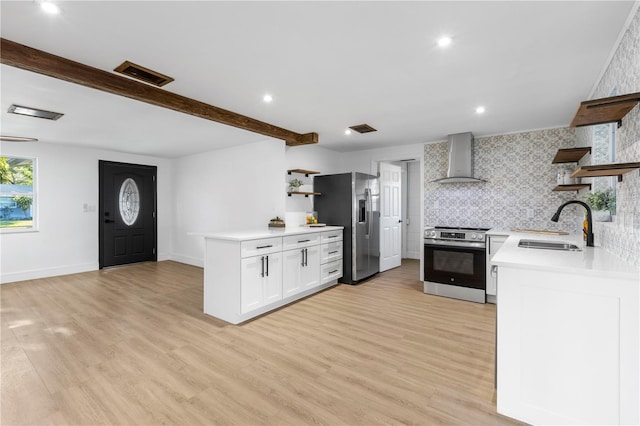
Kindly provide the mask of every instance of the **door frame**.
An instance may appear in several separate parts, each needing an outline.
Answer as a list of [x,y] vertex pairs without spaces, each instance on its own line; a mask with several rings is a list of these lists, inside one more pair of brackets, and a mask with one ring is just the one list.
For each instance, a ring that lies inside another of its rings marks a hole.
[[[408,146],[406,148],[400,147],[395,150],[400,152],[389,153],[389,151],[372,154],[370,158],[370,173],[374,175],[378,175],[378,163],[383,162],[398,162],[405,161],[408,159],[412,159],[419,162],[420,166],[420,185],[422,198],[421,202],[423,206],[420,210],[420,226],[424,231],[424,177],[425,173],[424,166],[424,144]],[[421,242],[420,247],[420,268],[419,277],[420,281],[424,281],[424,246]]]
[[[380,272],[382,272],[401,266],[405,233],[405,227],[403,211],[405,195],[403,177],[406,173],[404,163],[383,161],[378,163],[379,170],[378,172],[380,200],[380,210],[379,233],[380,245],[379,268]],[[389,218],[395,217],[392,213],[395,207],[393,192],[386,195],[392,198],[388,201],[385,196],[385,189],[383,171],[384,167],[396,169],[399,174],[398,179],[399,190],[397,202],[397,207],[399,211],[398,219],[388,222],[385,215],[385,204],[389,205],[391,210],[388,217]],[[391,256],[387,257],[390,253],[386,252],[385,243],[391,243]],[[391,233],[385,235],[384,228],[392,228]],[[399,241],[394,238],[393,228],[397,229],[397,237]],[[397,248],[397,255],[393,255],[395,252],[394,248]]]
[[[158,233],[157,229],[158,225],[157,188],[157,166],[105,160],[98,160],[98,247],[98,265],[99,269],[104,269],[104,234],[103,230],[104,224],[104,219],[102,215],[104,208],[103,197],[101,196],[103,177],[103,165],[120,165],[138,167],[148,169],[154,169],[155,171],[153,179],[153,206],[154,211],[153,216],[153,221],[154,257],[153,261],[157,262],[158,256]],[[126,264],[116,266],[122,266]]]

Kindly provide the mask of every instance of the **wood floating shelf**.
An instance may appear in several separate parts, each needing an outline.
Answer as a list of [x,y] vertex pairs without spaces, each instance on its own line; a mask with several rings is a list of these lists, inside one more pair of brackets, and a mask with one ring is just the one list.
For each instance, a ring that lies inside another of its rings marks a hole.
[[619,127],[621,126],[622,118],[640,102],[640,92],[635,93],[581,102],[579,107],[569,127],[580,127],[584,126],[617,122]]
[[288,196],[297,195],[303,195],[306,197],[308,197],[310,195],[321,195],[321,193],[315,192],[288,192]]
[[556,154],[553,160],[552,159],[552,164],[567,163],[579,162],[586,154],[591,153],[591,147],[579,147],[577,148],[559,149]]
[[318,174],[321,172],[308,170],[302,169],[291,169],[286,172],[290,175],[293,173],[303,174],[307,177],[310,175],[314,174]]
[[559,185],[555,187],[552,191],[578,191],[585,188],[591,189],[591,184],[570,184],[566,185]]
[[570,177],[593,177],[614,176],[618,176],[618,182],[622,182],[622,175],[635,170],[640,169],[640,162],[635,162],[633,163],[603,164],[599,165],[582,166],[572,173]]

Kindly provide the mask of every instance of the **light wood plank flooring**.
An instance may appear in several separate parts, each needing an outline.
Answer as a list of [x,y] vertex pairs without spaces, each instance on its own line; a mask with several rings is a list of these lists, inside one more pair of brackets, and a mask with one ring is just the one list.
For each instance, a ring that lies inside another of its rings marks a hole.
[[516,424],[512,420],[496,414],[493,381],[495,307],[422,294],[417,261],[404,261],[402,267],[384,273],[358,286],[340,285],[244,324],[233,326],[202,314],[202,269],[168,261],[10,284],[0,285],[1,331],[1,394],[0,421],[1,425],[54,424],[94,425],[103,424],[136,425],[174,424],[285,425],[467,424],[472,425]]

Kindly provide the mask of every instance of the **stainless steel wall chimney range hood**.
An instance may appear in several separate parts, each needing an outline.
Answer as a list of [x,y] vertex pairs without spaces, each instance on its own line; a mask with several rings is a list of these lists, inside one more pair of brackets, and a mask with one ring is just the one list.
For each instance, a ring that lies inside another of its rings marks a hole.
[[448,162],[447,177],[435,180],[432,182],[443,183],[475,183],[486,182],[486,180],[475,178],[473,173],[474,155],[474,138],[471,132],[453,134],[448,136]]

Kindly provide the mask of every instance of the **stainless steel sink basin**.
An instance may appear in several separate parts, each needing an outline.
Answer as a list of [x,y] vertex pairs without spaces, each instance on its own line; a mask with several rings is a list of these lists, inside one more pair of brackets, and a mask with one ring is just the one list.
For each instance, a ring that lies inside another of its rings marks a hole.
[[582,251],[582,249],[576,245],[564,242],[549,241],[543,240],[535,240],[521,239],[519,242],[518,247],[526,248],[543,249],[550,250],[573,251]]

